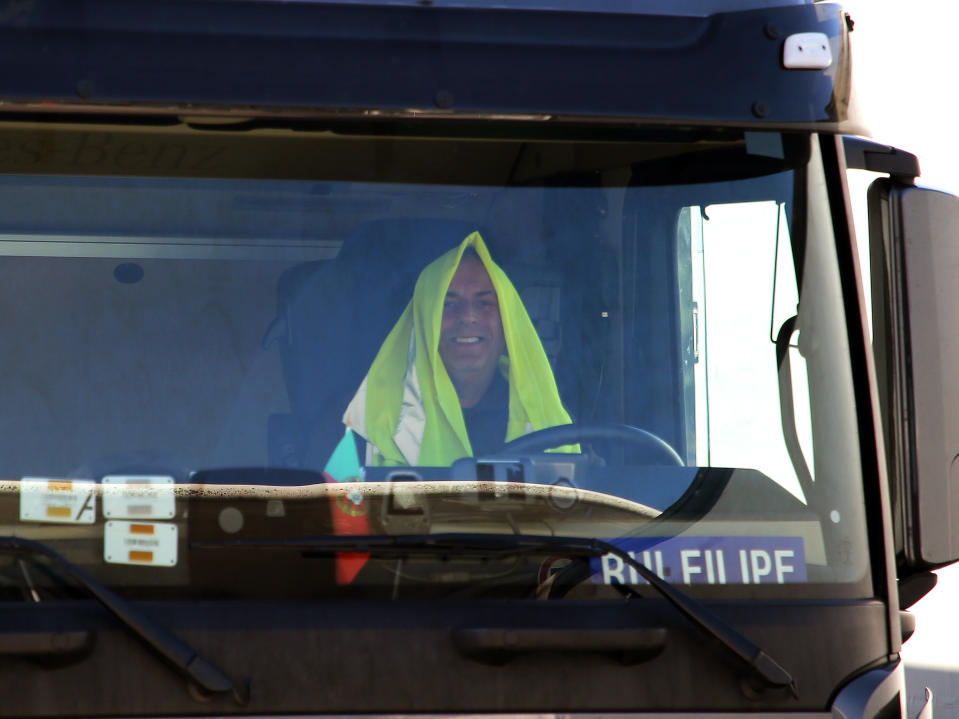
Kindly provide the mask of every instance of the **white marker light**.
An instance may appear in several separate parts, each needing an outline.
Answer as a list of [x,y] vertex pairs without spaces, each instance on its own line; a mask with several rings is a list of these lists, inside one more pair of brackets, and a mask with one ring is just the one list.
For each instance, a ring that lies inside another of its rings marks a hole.
[[783,52],[783,64],[786,69],[826,69],[831,66],[833,61],[828,37],[823,33],[810,32],[794,34],[788,37],[785,41]]

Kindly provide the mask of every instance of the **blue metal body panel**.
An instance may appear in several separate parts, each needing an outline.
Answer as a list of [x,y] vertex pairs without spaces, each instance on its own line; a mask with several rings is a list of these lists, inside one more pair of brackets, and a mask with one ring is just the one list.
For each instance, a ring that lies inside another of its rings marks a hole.
[[[807,4],[722,13],[701,17],[624,13],[387,5],[162,0],[132,4],[114,0],[42,0],[27,4],[11,2],[0,8],[0,95],[7,109],[69,105],[177,107],[260,110],[284,108],[295,113],[373,113],[377,116],[409,116],[412,111],[453,116],[490,113],[662,124],[730,124],[773,128],[799,125],[833,131],[854,131],[857,123],[848,110],[846,21],[839,5]],[[821,32],[829,37],[835,61],[828,70],[784,70],[781,59],[784,38],[798,32]]]

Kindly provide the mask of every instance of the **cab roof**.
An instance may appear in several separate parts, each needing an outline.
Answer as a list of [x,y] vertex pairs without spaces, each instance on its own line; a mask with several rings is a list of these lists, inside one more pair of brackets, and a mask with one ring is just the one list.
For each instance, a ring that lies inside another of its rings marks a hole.
[[[256,0],[156,0],[131,4],[122,0],[37,0],[12,6],[0,19],[0,112],[150,114],[314,118],[486,120],[493,118],[538,123],[606,123],[653,126],[731,126],[778,130],[796,128],[861,133],[850,102],[848,24],[840,5],[783,0],[525,0],[505,4],[476,0],[412,0],[402,3],[362,0],[339,2]],[[815,33],[831,46],[832,63],[822,69],[784,69],[783,43],[797,33]]]
[[811,4],[816,0],[429,0],[425,2],[421,0],[299,0],[303,2],[383,6],[397,6],[428,5],[433,7],[462,8],[549,10],[561,11],[704,17],[717,13]]

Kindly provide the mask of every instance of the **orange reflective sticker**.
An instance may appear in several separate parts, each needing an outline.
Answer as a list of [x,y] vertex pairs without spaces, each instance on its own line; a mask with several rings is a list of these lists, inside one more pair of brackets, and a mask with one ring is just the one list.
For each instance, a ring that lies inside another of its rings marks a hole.
[[132,562],[152,562],[154,557],[154,553],[150,551],[136,550],[131,550],[129,553],[129,560]]
[[73,482],[68,480],[49,480],[47,484],[48,491],[63,491],[68,492],[73,490]]
[[139,534],[154,535],[154,525],[148,524],[131,524],[129,527],[129,532],[132,534]]
[[63,519],[70,519],[72,516],[72,512],[70,507],[56,506],[46,506],[46,516],[50,518]]

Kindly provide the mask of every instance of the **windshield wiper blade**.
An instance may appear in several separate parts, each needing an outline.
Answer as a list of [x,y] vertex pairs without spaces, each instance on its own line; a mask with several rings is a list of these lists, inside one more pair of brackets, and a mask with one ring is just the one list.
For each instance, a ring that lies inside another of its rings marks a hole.
[[245,700],[233,683],[222,671],[199,656],[196,650],[181,640],[169,630],[150,619],[132,604],[119,596],[54,550],[40,542],[13,536],[0,536],[0,552],[19,552],[42,555],[53,561],[61,570],[79,583],[125,626],[139,637],[152,649],[162,656],[177,670],[210,694],[231,693],[238,703],[244,704]]
[[[786,670],[760,647],[732,626],[712,613],[701,603],[664,580],[626,551],[611,542],[595,538],[528,535],[467,533],[441,533],[401,535],[333,535],[314,537],[270,539],[237,539],[212,542],[193,542],[190,547],[207,549],[233,547],[298,549],[305,552],[323,554],[348,551],[366,553],[379,557],[404,557],[415,553],[493,556],[500,555],[535,554],[545,552],[587,557],[600,557],[607,554],[614,555],[631,567],[674,607],[743,662],[752,675],[768,688],[788,689],[794,698],[799,698],[796,682]],[[627,585],[634,594],[640,595],[635,587]]]
[[484,556],[530,554],[541,553],[546,546],[562,548],[568,553],[575,553],[579,556],[597,556],[606,552],[599,552],[593,544],[602,540],[572,540],[560,537],[473,533],[444,533],[438,534],[382,535],[329,535],[276,539],[244,538],[210,541],[190,541],[190,549],[257,548],[284,548],[319,554],[343,552],[368,553],[378,557],[406,557],[412,554],[426,554],[449,553],[461,556],[474,554]]

